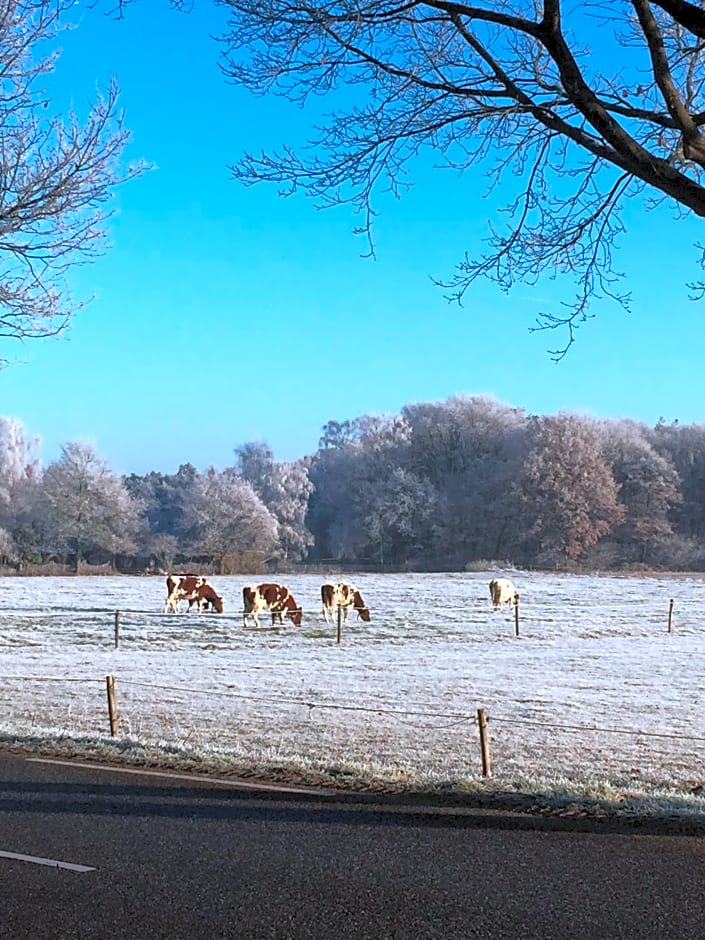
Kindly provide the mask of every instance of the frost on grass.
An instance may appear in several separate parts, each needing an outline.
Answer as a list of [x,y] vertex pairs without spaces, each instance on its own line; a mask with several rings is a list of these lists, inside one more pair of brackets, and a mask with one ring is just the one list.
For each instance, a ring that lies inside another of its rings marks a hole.
[[[320,578],[304,574],[285,579],[304,608],[304,625],[243,630],[241,612],[242,577],[213,578],[225,600],[225,614],[163,615],[163,578],[9,578],[0,580],[0,743],[99,760],[362,789],[409,790],[440,794],[515,794],[564,805],[575,799],[617,812],[703,814],[704,717],[705,583],[700,577],[614,577],[511,573],[521,595],[520,636],[515,637],[512,611],[492,612],[487,584],[496,571],[457,574],[355,575],[373,614],[370,624],[349,617],[340,644],[320,613]],[[476,709],[488,713],[493,777],[482,778]],[[105,676],[115,676],[120,736],[109,737]],[[120,648],[114,647],[115,610],[120,610]],[[671,634],[667,629],[670,598],[674,600]]]

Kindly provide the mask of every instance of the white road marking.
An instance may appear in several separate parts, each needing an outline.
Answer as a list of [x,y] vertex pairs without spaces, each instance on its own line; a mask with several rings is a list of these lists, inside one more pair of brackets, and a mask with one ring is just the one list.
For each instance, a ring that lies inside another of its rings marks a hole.
[[287,785],[267,784],[241,780],[230,780],[222,778],[165,771],[157,771],[80,762],[43,758],[26,758],[30,762],[49,764],[70,767],[74,767],[107,772],[156,777],[194,782],[209,785],[215,785],[259,791],[266,791],[307,795],[329,795],[334,791],[322,789],[299,787]]
[[94,867],[81,865],[57,860],[10,852],[0,851],[0,858],[4,858],[37,864],[55,868],[58,868],[80,873],[98,870]]

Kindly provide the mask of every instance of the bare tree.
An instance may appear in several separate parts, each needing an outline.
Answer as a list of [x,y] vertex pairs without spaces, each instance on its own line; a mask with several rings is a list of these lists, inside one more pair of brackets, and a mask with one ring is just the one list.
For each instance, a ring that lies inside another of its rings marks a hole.
[[118,89],[114,83],[99,97],[83,121],[71,110],[64,112],[63,102],[53,102],[41,83],[55,68],[59,53],[49,53],[60,31],[72,25],[75,7],[71,0],[8,0],[0,7],[0,256],[0,337],[26,339],[60,334],[80,304],[72,299],[64,278],[71,265],[91,259],[105,248],[105,223],[109,215],[106,205],[112,187],[142,171],[142,165],[122,168],[118,159],[128,138],[117,103]]
[[625,201],[641,197],[647,206],[664,201],[678,211],[704,217],[705,115],[703,56],[705,8],[682,0],[591,0],[569,4],[556,0],[497,0],[481,3],[441,0],[223,0],[231,13],[223,69],[232,80],[257,94],[274,93],[311,108],[310,96],[325,95],[337,102],[306,147],[259,154],[247,153],[233,168],[234,176],[247,184],[263,181],[285,184],[285,192],[305,191],[324,207],[348,203],[362,214],[361,230],[371,240],[374,192],[386,188],[398,196],[408,185],[408,163],[429,147],[439,163],[462,173],[471,169],[488,174],[490,190],[500,189],[507,202],[503,225],[491,226],[486,254],[478,258],[465,257],[445,286],[459,301],[478,276],[488,277],[508,291],[517,281],[533,283],[543,274],[567,276],[567,302],[561,311],[538,311],[534,329],[565,327],[565,344],[552,354],[559,359],[573,341],[575,327],[591,315],[590,300],[605,295],[627,306],[630,297],[618,290],[619,273],[613,265],[613,244],[624,228],[619,213]]

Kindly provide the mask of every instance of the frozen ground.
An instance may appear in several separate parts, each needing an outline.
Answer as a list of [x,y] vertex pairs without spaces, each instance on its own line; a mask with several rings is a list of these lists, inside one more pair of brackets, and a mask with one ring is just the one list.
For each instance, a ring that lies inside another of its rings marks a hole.
[[[243,629],[241,591],[247,576],[211,578],[225,600],[225,614],[162,614],[166,588],[162,577],[5,578],[0,580],[0,743],[18,741],[88,755],[222,771],[270,773],[341,784],[468,790],[487,789],[481,774],[477,708],[488,714],[494,789],[582,795],[630,804],[634,798],[685,812],[705,812],[705,701],[705,580],[695,576],[651,577],[575,576],[508,572],[520,592],[520,638],[515,638],[513,611],[492,612],[487,585],[494,573],[358,575],[354,578],[373,614],[369,625],[351,615],[337,645],[335,626],[324,624],[320,609],[320,575],[282,576],[305,611],[302,627]],[[115,676],[120,725],[119,738],[109,739],[105,676]],[[120,610],[120,648],[114,644],[114,610]],[[667,632],[670,599],[674,601],[671,634]]]

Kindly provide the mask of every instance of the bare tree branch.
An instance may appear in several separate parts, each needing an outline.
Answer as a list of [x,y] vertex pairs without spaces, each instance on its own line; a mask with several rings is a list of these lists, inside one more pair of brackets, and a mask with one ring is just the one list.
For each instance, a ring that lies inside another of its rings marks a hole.
[[623,230],[619,212],[624,198],[668,202],[676,209],[705,219],[705,148],[700,129],[705,123],[705,44],[694,40],[705,9],[679,0],[635,0],[617,5],[591,0],[568,7],[557,0],[494,0],[483,5],[444,0],[222,0],[231,12],[222,67],[228,78],[258,94],[275,93],[303,106],[315,96],[334,97],[341,105],[322,118],[306,146],[269,153],[246,153],[232,168],[233,175],[245,184],[277,182],[285,195],[302,189],[322,207],[349,205],[363,217],[358,231],[366,235],[371,249],[377,192],[400,194],[408,187],[408,165],[427,148],[441,166],[487,175],[492,196],[505,195],[504,224],[490,224],[487,253],[479,258],[464,257],[452,279],[436,278],[459,301],[478,275],[489,278],[508,290],[519,281],[534,284],[541,275],[562,276],[572,297],[564,310],[535,313],[540,328],[565,326],[570,346],[576,326],[590,316],[590,300],[607,296],[626,307],[629,296],[614,289],[622,273],[613,269],[613,245]]
[[676,88],[670,68],[663,38],[655,18],[651,10],[648,0],[632,0],[650,52],[654,75],[669,112],[683,136],[683,152],[686,157],[704,165],[705,157],[705,142],[699,132],[695,120],[688,111]]
[[652,2],[666,12],[678,23],[695,35],[705,39],[705,9],[685,0],[652,0]]
[[[106,248],[105,224],[110,214],[106,205],[113,186],[142,172],[142,165],[122,169],[119,158],[128,138],[118,106],[118,90],[115,83],[96,101],[83,121],[72,112],[61,118],[62,105],[54,106],[39,83],[57,66],[57,54],[42,56],[39,52],[51,47],[61,29],[70,23],[72,4],[67,0],[8,0],[0,10],[0,338],[25,339],[56,335],[67,327],[75,310],[82,304],[72,299],[66,280],[67,271],[74,265],[89,261]],[[0,355],[0,364],[8,358]]]

